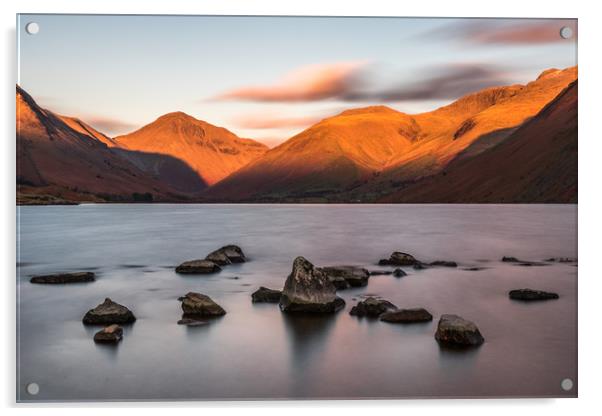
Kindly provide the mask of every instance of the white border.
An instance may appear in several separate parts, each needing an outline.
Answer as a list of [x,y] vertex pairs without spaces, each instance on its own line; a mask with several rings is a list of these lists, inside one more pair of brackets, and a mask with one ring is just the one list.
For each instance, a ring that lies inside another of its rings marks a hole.
[[[189,1],[183,0],[146,0],[134,1],[118,0],[86,1],[64,0],[23,0],[11,4],[6,0],[0,3],[3,40],[1,117],[2,121],[1,181],[2,209],[2,250],[3,318],[4,335],[1,344],[4,374],[0,381],[3,406],[12,407],[9,411],[40,411],[51,414],[82,412],[77,407],[92,407],[91,414],[105,414],[109,408],[123,407],[110,412],[129,413],[140,407],[145,414],[164,414],[167,407],[177,407],[181,413],[188,407],[208,407],[212,413],[223,407],[229,412],[245,410],[247,414],[305,414],[309,412],[333,412],[337,408],[345,408],[345,414],[363,414],[370,411],[419,413],[423,415],[482,414],[487,411],[488,416],[528,412],[532,414],[561,415],[598,413],[601,408],[600,391],[602,372],[600,366],[602,339],[597,307],[602,293],[602,275],[599,264],[602,207],[600,159],[602,155],[602,136],[600,122],[602,111],[600,35],[602,22],[594,1],[547,1],[506,0],[495,2],[460,0],[447,1],[421,0],[413,2],[377,0],[305,0],[301,1],[255,0]],[[27,13],[108,13],[131,14],[209,14],[393,16],[546,17],[570,17],[579,19],[579,244],[579,399],[459,400],[243,402],[120,403],[37,405],[15,405],[15,207],[14,203],[15,181],[15,130],[14,87],[16,79],[15,34],[15,16],[16,12]]]

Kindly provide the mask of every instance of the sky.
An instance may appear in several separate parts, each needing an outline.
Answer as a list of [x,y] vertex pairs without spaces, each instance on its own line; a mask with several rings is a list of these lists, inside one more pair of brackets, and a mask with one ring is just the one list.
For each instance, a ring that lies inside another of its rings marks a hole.
[[[366,18],[287,17],[28,15],[18,17],[18,83],[43,107],[60,114],[78,117],[111,137],[131,132],[169,112],[182,111],[207,122],[227,128],[241,137],[252,138],[273,146],[288,139],[318,121],[347,109],[376,105],[386,105],[409,114],[433,110],[471,92],[487,87],[532,82],[544,69],[569,67],[577,64],[577,20],[517,19]],[[38,23],[40,30],[36,35],[27,34],[24,27],[31,22]],[[573,38],[563,39],[559,32],[565,25],[573,29]]]

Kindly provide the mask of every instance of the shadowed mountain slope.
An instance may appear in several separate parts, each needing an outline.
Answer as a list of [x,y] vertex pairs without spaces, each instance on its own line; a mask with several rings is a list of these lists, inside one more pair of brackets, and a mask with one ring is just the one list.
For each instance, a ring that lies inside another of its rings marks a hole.
[[[59,116],[38,106],[33,98],[17,85],[16,99],[17,117],[17,180],[20,192],[43,193],[45,188],[49,194],[57,196],[66,195],[75,200],[132,200],[135,194],[151,194],[155,200],[177,200],[183,198],[173,188],[156,177],[144,171],[109,147],[106,142],[109,138],[76,119]],[[169,163],[178,164],[181,171],[198,178],[184,163],[175,159]]]
[[551,203],[577,203],[577,116],[578,82],[574,81],[541,111],[513,133],[502,143],[473,158],[459,158],[451,162],[442,173],[424,179],[382,199],[381,202],[439,202],[474,203],[478,202]]

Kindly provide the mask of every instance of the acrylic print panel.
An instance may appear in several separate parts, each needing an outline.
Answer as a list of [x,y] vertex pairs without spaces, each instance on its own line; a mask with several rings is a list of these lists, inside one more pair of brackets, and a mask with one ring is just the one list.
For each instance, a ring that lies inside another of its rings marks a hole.
[[445,397],[577,397],[577,20],[568,19],[498,19],[53,15],[18,16],[17,155],[18,253],[17,264],[18,346],[17,400],[24,401],[418,398]]

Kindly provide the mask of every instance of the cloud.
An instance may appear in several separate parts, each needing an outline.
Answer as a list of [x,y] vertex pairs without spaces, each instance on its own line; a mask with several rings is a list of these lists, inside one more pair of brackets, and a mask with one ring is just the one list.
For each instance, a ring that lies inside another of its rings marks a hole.
[[410,84],[392,85],[384,89],[372,92],[360,92],[355,95],[351,94],[346,98],[350,100],[363,101],[369,100],[374,101],[404,101],[450,99],[456,99],[466,94],[478,91],[484,88],[510,84],[504,71],[490,65],[476,64],[457,64],[425,71],[427,76],[420,80]]
[[339,63],[310,65],[302,67],[288,74],[280,81],[272,85],[247,87],[231,90],[214,98],[218,100],[236,100],[270,102],[302,102],[332,99],[343,97],[349,93],[361,79],[361,75],[366,62],[340,62]]
[[253,129],[275,129],[284,128],[307,127],[312,125],[321,120],[323,118],[310,116],[304,117],[273,117],[251,116],[235,118],[233,121],[236,126],[240,128]]
[[[460,24],[437,30],[433,34],[441,38],[458,38],[470,42],[484,44],[515,45],[526,45],[568,42],[577,38],[577,26],[575,20],[567,19],[533,20],[527,19],[523,20],[519,19],[510,22],[501,24],[495,21],[486,19],[484,20],[473,20]],[[563,39],[560,35],[560,29],[566,26],[571,27],[574,36],[570,39]]]
[[[400,78],[387,84],[379,83],[382,77],[374,67],[369,68],[363,63],[340,63],[325,65],[314,65],[301,68],[289,74],[281,81],[272,86],[240,88],[215,97],[220,100],[245,100],[259,102],[308,102],[332,99],[347,102],[367,102],[378,103],[402,101],[439,100],[456,99],[464,95],[484,88],[509,84],[508,73],[493,65],[474,63],[449,64],[423,69],[415,76]],[[247,128],[275,128],[305,126],[317,120],[305,117],[276,117],[270,114],[270,117],[261,116],[238,119],[239,126]]]
[[112,135],[116,133],[120,133],[120,134],[131,131],[137,128],[138,126],[124,121],[100,116],[92,116],[88,117],[81,117],[79,118],[99,131],[107,134]]

